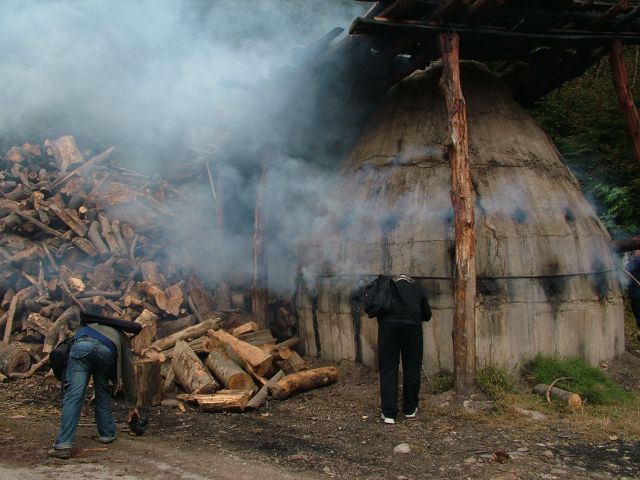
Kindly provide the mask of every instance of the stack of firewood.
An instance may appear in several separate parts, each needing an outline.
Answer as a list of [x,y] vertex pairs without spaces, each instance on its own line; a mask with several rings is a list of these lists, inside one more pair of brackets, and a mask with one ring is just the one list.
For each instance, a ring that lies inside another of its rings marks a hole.
[[136,373],[140,403],[144,405],[158,405],[164,397],[166,405],[180,406],[182,401],[198,404],[204,411],[242,411],[248,408],[255,409],[263,405],[269,394],[278,399],[284,399],[294,393],[335,383],[338,373],[335,367],[308,369],[306,363],[293,348],[300,342],[297,336],[277,344],[269,330],[259,330],[255,322],[250,321],[228,331],[221,329],[222,319],[210,319],[158,340],[154,340],[157,320],[151,312],[145,311],[136,321],[143,325],[143,331],[133,339],[133,350],[145,358],[136,363]]
[[[4,169],[0,169],[0,378],[26,378],[46,365],[50,351],[78,326],[80,312],[87,310],[143,324],[143,332],[132,340],[135,353],[146,358],[137,365],[144,402],[157,402],[157,394],[152,401],[145,399],[145,390],[157,391],[157,387],[149,376],[163,364],[165,395],[178,383],[192,399],[203,404],[214,399],[200,397],[224,386],[227,390],[215,396],[232,395],[239,406],[274,374],[280,365],[287,374],[305,369],[304,363],[288,344],[278,346],[268,330],[257,331],[249,313],[241,308],[246,304],[244,292],[231,292],[227,284],[220,283],[213,296],[196,276],[179,270],[164,253],[161,226],[177,216],[167,206],[168,201],[178,202],[185,196],[165,181],[126,168],[112,161],[112,147],[94,156],[82,154],[72,136],[65,136],[40,146],[28,144],[11,148],[4,158]],[[265,389],[261,388],[254,398],[263,396]]]

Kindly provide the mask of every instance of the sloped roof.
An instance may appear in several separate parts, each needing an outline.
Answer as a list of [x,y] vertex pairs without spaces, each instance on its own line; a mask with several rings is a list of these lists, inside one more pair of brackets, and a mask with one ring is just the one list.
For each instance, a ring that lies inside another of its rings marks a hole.
[[381,93],[416,70],[424,68],[439,58],[438,33],[446,31],[458,32],[461,39],[461,59],[492,62],[492,70],[506,81],[517,100],[524,104],[529,104],[565,82],[581,74],[608,52],[611,42],[617,38],[630,45],[640,44],[640,2],[589,0],[386,0],[375,2],[364,16],[354,19],[347,37],[333,45],[327,53],[334,59],[342,58],[341,77],[366,96]]

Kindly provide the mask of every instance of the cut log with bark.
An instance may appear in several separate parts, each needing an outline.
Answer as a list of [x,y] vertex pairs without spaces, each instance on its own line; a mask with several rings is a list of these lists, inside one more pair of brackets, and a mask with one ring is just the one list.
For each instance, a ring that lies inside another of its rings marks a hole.
[[324,386],[330,385],[336,382],[338,378],[338,369],[335,367],[322,367],[296,373],[289,375],[278,381],[271,390],[272,397],[279,400],[287,398],[292,394],[317,388]]
[[290,351],[290,355],[285,359],[281,362],[280,367],[286,372],[284,373],[290,374],[306,370],[308,369],[307,363],[302,359],[298,353],[294,351]]
[[235,337],[239,337],[241,335],[251,333],[258,331],[258,326],[256,322],[250,321],[239,326],[231,330],[230,334]]
[[24,373],[29,370],[31,363],[29,354],[23,350],[12,345],[2,343],[0,346],[0,372],[9,377],[15,373]]
[[163,384],[161,374],[160,362],[152,359],[143,359],[134,362],[134,369],[135,375],[138,401],[137,406],[154,406],[159,405],[162,399],[162,390]]
[[50,148],[59,170],[64,172],[71,166],[75,166],[82,163],[85,160],[80,152],[73,136],[69,135],[65,135],[48,144],[45,144],[45,148]]
[[207,334],[211,337],[230,347],[260,376],[264,376],[271,367],[273,360],[272,355],[248,343],[234,337],[228,333],[222,330],[216,331],[211,330]]
[[175,394],[177,391],[175,380],[175,373],[172,366],[169,364],[169,369],[163,383],[162,388],[162,394],[167,395]]
[[240,335],[237,337],[241,340],[255,346],[268,345],[275,346],[276,340],[272,335],[270,329],[264,329],[253,332]]
[[37,313],[33,312],[34,313],[30,313],[25,322],[25,328],[33,330],[38,332],[41,334],[46,336],[52,327],[53,326],[53,322],[47,318]]
[[98,222],[93,221],[88,229],[87,236],[91,241],[97,250],[99,254],[102,258],[107,258],[110,256],[110,252],[106,244],[100,235],[100,227]]
[[156,336],[157,328],[159,317],[149,310],[145,309],[134,321],[142,326],[142,331],[136,335],[131,340],[131,346],[134,353],[140,355],[147,349],[148,349],[153,342]]
[[49,206],[49,210],[53,213],[76,234],[81,237],[83,237],[87,234],[88,230],[87,226],[78,218],[73,215],[67,211],[59,207],[52,202]]
[[281,370],[280,370],[253,396],[246,406],[247,408],[256,409],[260,408],[266,401],[269,394],[269,389],[274,387],[278,381],[285,377],[285,373]]
[[177,395],[177,399],[183,401],[190,403],[197,403],[201,410],[208,412],[214,412],[231,411],[240,412],[244,410],[250,398],[250,392],[234,390],[222,390],[216,393],[204,395],[205,394],[189,395]]
[[579,394],[555,387],[553,385],[539,384],[533,388],[533,392],[548,398],[549,395],[565,402],[573,410],[579,410],[582,406],[582,400]]
[[196,394],[207,393],[212,393],[220,389],[220,386],[208,370],[186,342],[179,340],[176,344],[174,354],[171,363],[177,381],[187,392]]
[[67,337],[70,333],[68,326],[68,322],[78,318],[80,312],[78,308],[74,306],[71,306],[58,317],[45,337],[43,351],[43,353],[50,353],[60,341]]
[[256,387],[251,377],[235,362],[227,355],[223,349],[218,348],[211,351],[205,361],[205,364],[213,374],[218,381],[227,389],[234,390],[255,391]]
[[157,351],[162,351],[173,347],[178,341],[185,340],[192,340],[206,334],[210,330],[218,328],[219,320],[215,319],[215,320],[212,319],[177,332],[153,343],[150,348]]
[[158,323],[156,338],[159,340],[168,337],[168,336],[192,326],[197,323],[194,315],[189,315],[175,319],[164,319]]

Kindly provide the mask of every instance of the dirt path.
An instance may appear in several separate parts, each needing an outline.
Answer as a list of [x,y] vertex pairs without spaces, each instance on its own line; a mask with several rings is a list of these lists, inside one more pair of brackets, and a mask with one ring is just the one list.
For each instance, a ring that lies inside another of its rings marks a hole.
[[[241,414],[204,414],[188,407],[186,412],[164,407],[149,409],[150,425],[144,437],[131,437],[124,431],[113,444],[106,446],[96,442],[91,408],[85,408],[77,441],[77,456],[67,462],[46,457],[58,425],[58,385],[45,385],[41,377],[0,385],[0,478],[52,479],[56,478],[191,479],[352,479],[359,480],[445,478],[497,479],[640,478],[640,440],[618,431],[605,420],[584,426],[572,414],[551,416],[545,421],[533,421],[510,410],[489,414],[467,412],[445,398],[424,392],[417,420],[401,420],[396,426],[383,425],[379,417],[376,373],[362,366],[344,362],[340,365],[341,377],[338,384],[296,396],[284,402],[272,402],[261,411]],[[627,357],[624,367],[640,373],[640,357]],[[401,443],[409,444],[410,454],[393,453],[394,447]],[[116,420],[123,423],[127,411],[119,406],[116,410]],[[502,451],[510,455],[505,463],[498,462]]]

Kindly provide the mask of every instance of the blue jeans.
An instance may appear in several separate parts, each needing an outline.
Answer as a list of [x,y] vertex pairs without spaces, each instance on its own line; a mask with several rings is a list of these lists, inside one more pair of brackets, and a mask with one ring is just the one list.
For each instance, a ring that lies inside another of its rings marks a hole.
[[93,375],[93,380],[95,392],[95,419],[101,442],[110,442],[116,437],[116,426],[112,412],[112,392],[107,381],[115,376],[116,360],[114,355],[108,347],[98,340],[87,337],[83,337],[75,341],[70,351],[70,355],[65,374],[65,381],[66,389],[64,395],[62,410],[61,426],[54,445],[55,449],[71,448],[73,445],[83,404],[89,377]]

